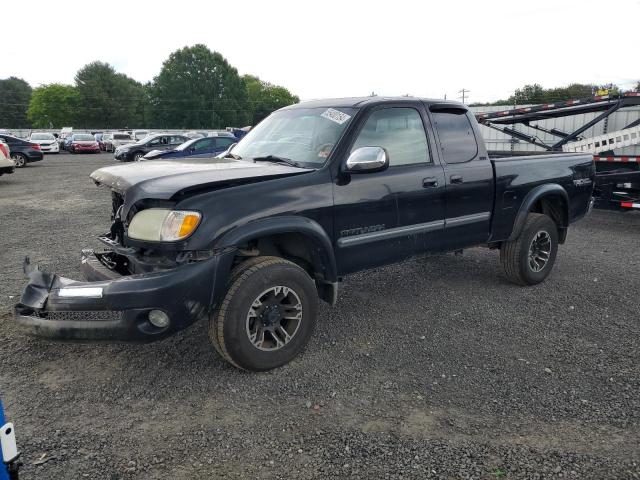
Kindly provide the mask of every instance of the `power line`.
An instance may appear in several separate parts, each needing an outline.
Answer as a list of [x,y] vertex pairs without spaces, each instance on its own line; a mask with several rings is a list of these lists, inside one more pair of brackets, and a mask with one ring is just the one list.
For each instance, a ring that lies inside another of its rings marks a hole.
[[457,97],[460,98],[461,98],[461,102],[464,104],[465,104],[466,94],[470,92],[471,91],[464,88],[463,88],[457,93],[461,93],[461,97]]

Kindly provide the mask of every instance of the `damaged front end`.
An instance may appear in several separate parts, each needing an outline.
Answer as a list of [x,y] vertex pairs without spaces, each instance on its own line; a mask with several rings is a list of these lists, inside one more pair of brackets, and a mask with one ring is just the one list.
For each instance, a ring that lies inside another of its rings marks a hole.
[[26,332],[37,336],[67,340],[113,340],[146,342],[164,338],[208,316],[214,299],[217,267],[224,255],[212,253],[202,258],[189,260],[184,263],[135,274],[123,274],[129,261],[126,256],[111,250],[99,253],[89,250],[83,250],[81,268],[87,281],[78,281],[41,271],[26,258],[23,267],[29,281],[15,310],[15,320]]

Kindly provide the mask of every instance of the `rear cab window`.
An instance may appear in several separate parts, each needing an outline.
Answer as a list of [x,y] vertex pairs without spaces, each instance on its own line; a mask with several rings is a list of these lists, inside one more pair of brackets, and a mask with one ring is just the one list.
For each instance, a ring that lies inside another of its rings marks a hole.
[[458,163],[464,163],[472,160],[478,155],[478,149],[477,140],[474,133],[473,128],[465,110],[461,109],[452,108],[434,111],[431,111],[434,121],[434,127],[437,133],[439,140],[444,162],[449,164]]

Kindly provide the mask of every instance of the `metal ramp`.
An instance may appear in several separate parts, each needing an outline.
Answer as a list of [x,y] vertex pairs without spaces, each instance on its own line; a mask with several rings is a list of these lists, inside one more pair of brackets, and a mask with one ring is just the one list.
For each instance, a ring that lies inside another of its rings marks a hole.
[[616,149],[632,146],[640,144],[640,125],[634,127],[616,131],[568,143],[562,146],[563,152],[598,153],[612,151]]

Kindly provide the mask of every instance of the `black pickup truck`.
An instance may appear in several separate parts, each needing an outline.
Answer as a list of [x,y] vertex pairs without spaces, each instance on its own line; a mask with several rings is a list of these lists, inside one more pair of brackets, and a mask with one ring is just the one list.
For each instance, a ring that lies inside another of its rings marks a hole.
[[348,274],[430,252],[453,251],[477,245],[500,250],[500,260],[509,279],[521,285],[538,284],[548,276],[570,224],[590,211],[595,170],[591,154],[543,155],[504,159],[489,159],[473,115],[460,103],[419,99],[366,97],[307,102],[277,110],[219,159],[163,161],[102,168],[90,174],[93,181],[112,190],[112,224],[109,233],[101,237],[105,251],[83,250],[82,265],[87,281],[76,281],[41,271],[25,258],[25,270],[30,280],[15,311],[17,322],[33,334],[52,338],[145,341],[163,338],[199,320],[208,320],[210,341],[221,356],[234,365],[247,370],[267,370],[288,362],[305,346],[316,324],[318,298],[334,305],[340,281]]

